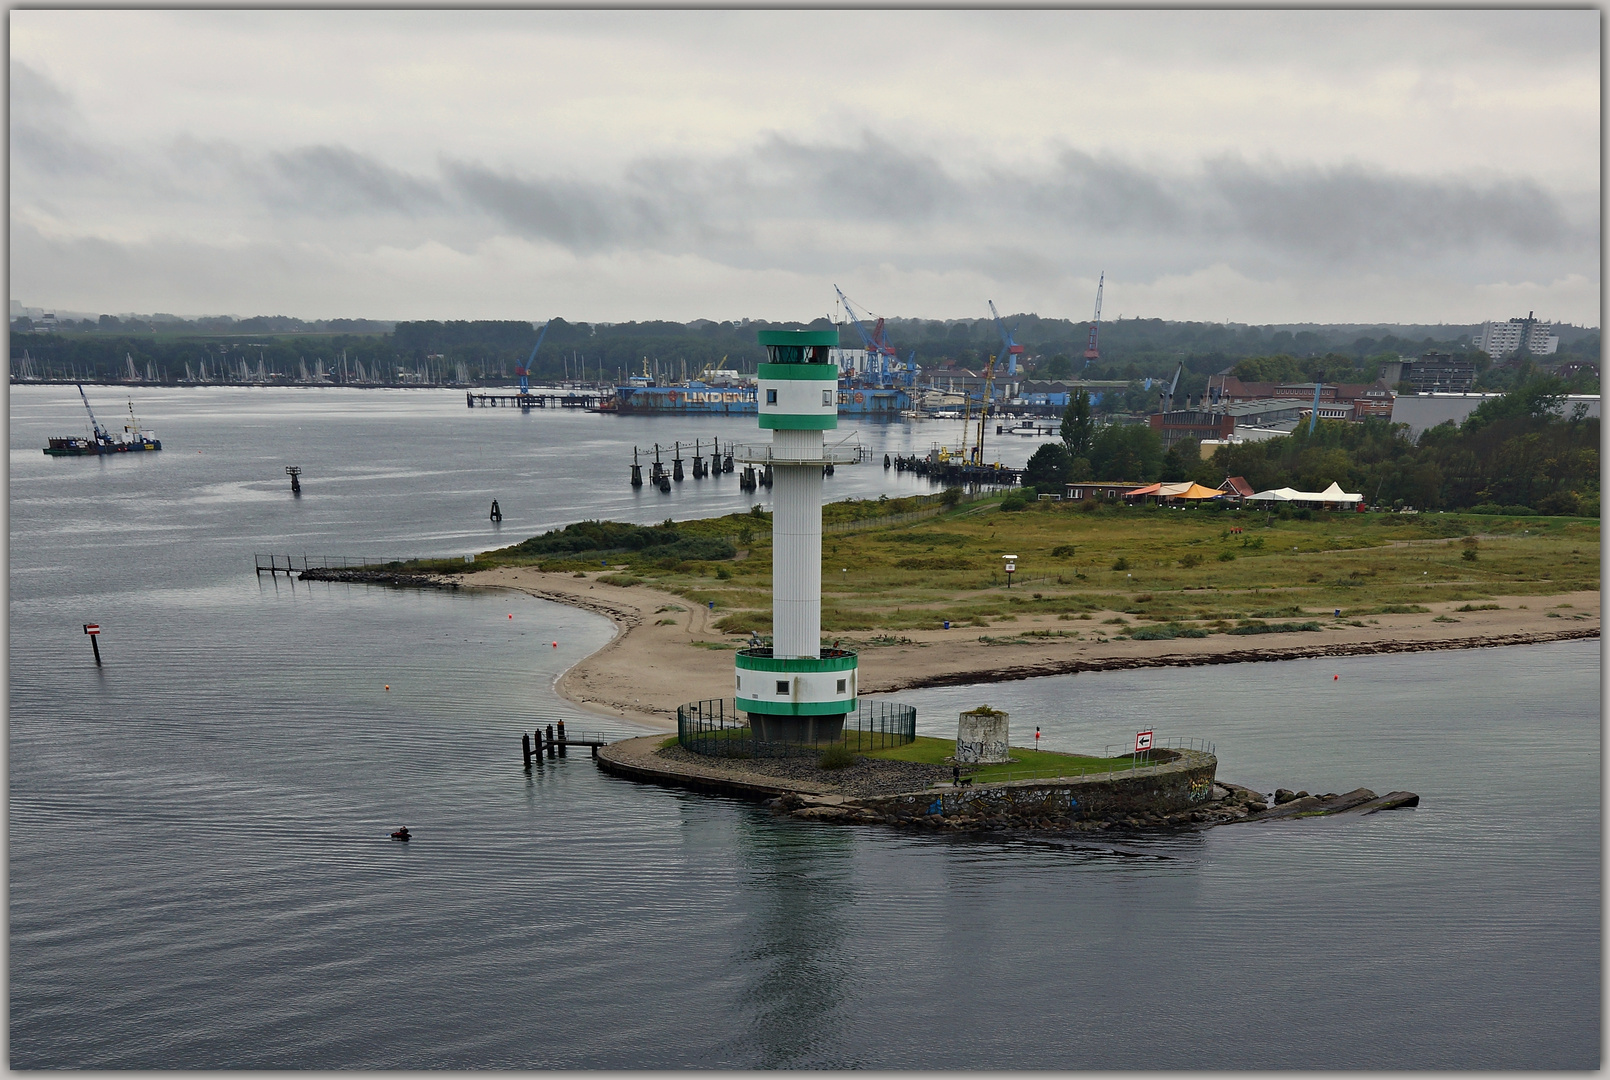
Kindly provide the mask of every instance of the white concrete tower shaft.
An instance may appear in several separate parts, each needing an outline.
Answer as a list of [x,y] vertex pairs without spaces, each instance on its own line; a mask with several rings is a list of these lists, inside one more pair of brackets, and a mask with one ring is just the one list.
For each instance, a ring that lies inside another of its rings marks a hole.
[[[820,651],[822,535],[821,509],[823,484],[822,452],[824,435],[821,430],[778,430],[773,431],[773,655],[778,658],[816,658]],[[813,464],[789,465],[789,459],[809,461]]]

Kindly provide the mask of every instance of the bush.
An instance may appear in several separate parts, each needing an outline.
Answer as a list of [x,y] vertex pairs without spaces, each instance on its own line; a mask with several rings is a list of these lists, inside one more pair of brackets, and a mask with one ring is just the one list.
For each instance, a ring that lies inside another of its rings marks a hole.
[[1191,569],[1199,565],[1202,561],[1201,555],[1193,552],[1182,556],[1178,559],[1179,564],[1182,568]]
[[1555,492],[1537,500],[1536,509],[1538,514],[1553,516],[1573,516],[1578,513],[1579,501],[1575,493],[1571,492]]
[[827,748],[822,754],[819,760],[819,767],[831,770],[844,768],[854,764],[855,756],[845,744],[836,744]]
[[1053,557],[1062,558],[1070,558],[1075,556],[1075,546],[1065,544],[1054,547],[1050,553]]
[[1463,561],[1474,562],[1478,561],[1479,556],[1477,550],[1470,548],[1463,551],[1462,555]]
[[958,487],[951,487],[944,490],[940,498],[941,504],[946,507],[953,507],[959,504],[963,494],[962,489]]
[[1112,570],[1117,571],[1129,571],[1130,565],[1127,558],[1121,556],[1112,563]]
[[1233,561],[1236,557],[1234,552],[1226,550],[1221,552],[1218,556],[1218,561],[1224,562]]
[[1203,638],[1209,635],[1206,630],[1172,623],[1165,625],[1158,625],[1136,628],[1127,635],[1133,640],[1170,640],[1181,637],[1190,638]]
[[1319,631],[1321,627],[1317,620],[1299,623],[1290,622],[1284,623],[1271,623],[1253,622],[1245,623],[1229,629],[1226,633],[1236,635],[1251,635],[1271,633],[1309,631]]
[[1004,512],[1022,511],[1026,508],[1027,504],[1022,495],[1014,492],[1006,497],[1002,502],[999,509]]

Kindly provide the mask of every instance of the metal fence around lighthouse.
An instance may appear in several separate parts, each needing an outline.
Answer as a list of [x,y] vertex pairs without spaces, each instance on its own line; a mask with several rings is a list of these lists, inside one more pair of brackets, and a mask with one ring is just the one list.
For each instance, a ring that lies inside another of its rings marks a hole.
[[708,756],[742,758],[787,756],[820,752],[830,746],[842,745],[853,752],[878,750],[909,744],[916,739],[916,708],[895,702],[871,699],[859,700],[856,711],[845,716],[841,735],[836,739],[807,742],[778,742],[757,739],[746,714],[736,708],[735,698],[701,700],[680,706],[677,711],[679,745],[693,752]]

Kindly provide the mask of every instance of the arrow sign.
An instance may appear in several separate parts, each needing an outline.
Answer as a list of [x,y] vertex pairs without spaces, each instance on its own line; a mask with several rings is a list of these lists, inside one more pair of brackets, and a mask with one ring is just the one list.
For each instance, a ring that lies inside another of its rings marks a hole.
[[1148,750],[1152,747],[1153,741],[1153,731],[1149,729],[1144,731],[1137,733],[1135,741],[1135,752],[1137,753]]
[[84,624],[83,629],[85,634],[90,635],[97,635],[101,632],[98,624]]

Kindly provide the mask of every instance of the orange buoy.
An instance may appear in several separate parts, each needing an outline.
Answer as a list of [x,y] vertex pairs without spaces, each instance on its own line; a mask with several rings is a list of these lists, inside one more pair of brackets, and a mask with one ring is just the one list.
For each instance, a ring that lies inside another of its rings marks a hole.
[[1339,674],[1335,674],[1337,675],[1333,675],[1333,681],[1338,680],[1339,680]]
[[389,684],[386,684],[384,688],[387,692],[390,689]]

